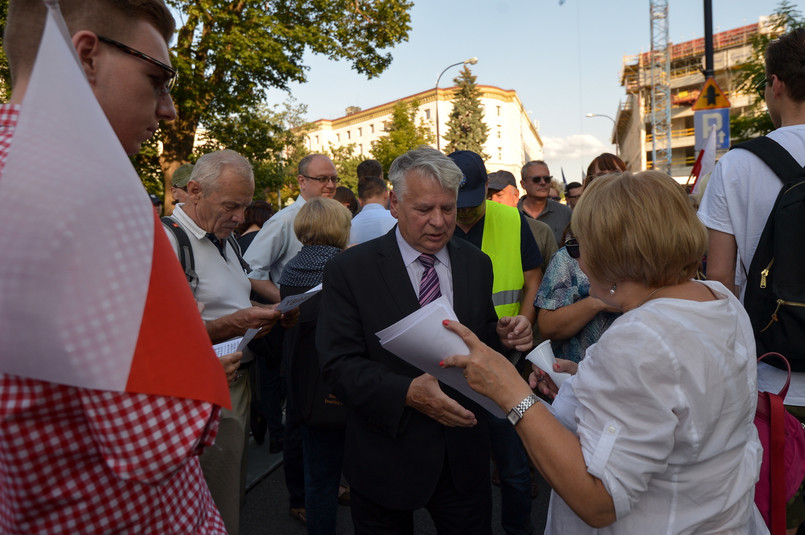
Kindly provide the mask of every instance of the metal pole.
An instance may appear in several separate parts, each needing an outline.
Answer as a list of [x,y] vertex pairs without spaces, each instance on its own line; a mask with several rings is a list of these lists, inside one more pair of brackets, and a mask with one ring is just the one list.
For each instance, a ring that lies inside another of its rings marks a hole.
[[584,116],[588,117],[603,117],[609,119],[613,124],[613,128],[615,140],[616,150],[616,155],[619,156],[619,135],[616,121],[611,117],[607,115],[603,114],[588,113]]
[[715,76],[714,66],[713,30],[712,0],[704,0],[704,15],[705,65],[704,73],[705,79],[712,78]]
[[440,136],[439,107],[438,88],[440,79],[445,72],[451,68],[459,65],[470,64],[474,65],[478,61],[477,57],[472,57],[470,59],[455,63],[447,67],[438,75],[435,86],[435,95],[436,117],[436,146],[437,150],[440,150]]

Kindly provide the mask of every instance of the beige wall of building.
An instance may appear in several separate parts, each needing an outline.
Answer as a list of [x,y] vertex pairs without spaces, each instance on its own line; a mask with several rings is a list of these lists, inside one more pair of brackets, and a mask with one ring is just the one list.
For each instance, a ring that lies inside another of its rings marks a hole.
[[[439,133],[442,138],[438,147],[443,150],[447,143],[443,138],[447,130],[447,123],[452,106],[452,97],[455,88],[438,88],[438,98],[435,88],[411,95],[364,110],[354,107],[346,108],[347,115],[334,119],[322,119],[312,122],[313,128],[307,135],[307,148],[314,152],[322,152],[330,148],[354,144],[354,153],[371,159],[372,143],[384,135],[384,123],[390,120],[394,105],[399,101],[408,102],[416,100],[420,103],[416,122],[426,125],[436,137],[436,121],[438,105]],[[488,139],[483,149],[490,158],[485,162],[488,172],[504,169],[509,170],[519,178],[519,170],[526,161],[543,158],[542,141],[515,91],[479,84],[480,98],[485,113],[484,118],[489,128]]]

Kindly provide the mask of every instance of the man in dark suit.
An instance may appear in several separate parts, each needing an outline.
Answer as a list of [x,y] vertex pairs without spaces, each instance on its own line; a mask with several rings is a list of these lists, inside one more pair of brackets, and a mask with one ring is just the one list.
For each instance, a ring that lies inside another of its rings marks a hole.
[[463,174],[453,162],[435,149],[419,148],[396,158],[389,173],[394,189],[391,195],[391,211],[399,223],[389,234],[349,249],[327,263],[323,282],[322,310],[317,333],[322,370],[334,393],[348,408],[344,472],[350,483],[353,522],[357,534],[413,533],[413,510],[426,507],[440,533],[491,534],[491,496],[489,476],[489,448],[483,409],[463,396],[380,347],[376,332],[393,324],[441,294],[451,302],[459,320],[486,341],[505,350],[531,348],[531,328],[525,316],[505,317],[498,320],[491,300],[492,270],[490,259],[474,246],[451,239],[455,226],[457,190]]

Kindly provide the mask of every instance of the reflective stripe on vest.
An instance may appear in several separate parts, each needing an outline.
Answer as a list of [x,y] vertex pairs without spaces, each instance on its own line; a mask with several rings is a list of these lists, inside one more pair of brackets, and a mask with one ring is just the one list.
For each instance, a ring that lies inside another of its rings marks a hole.
[[481,248],[492,260],[494,277],[493,286],[493,301],[498,317],[518,315],[524,282],[522,267],[520,237],[521,239],[520,216],[519,211],[515,208],[491,201],[486,201],[486,210]]

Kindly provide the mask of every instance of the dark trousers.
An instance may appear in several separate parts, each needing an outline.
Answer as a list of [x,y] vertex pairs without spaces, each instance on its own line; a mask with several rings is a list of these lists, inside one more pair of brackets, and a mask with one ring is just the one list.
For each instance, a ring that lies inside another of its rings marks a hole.
[[[462,494],[454,486],[447,460],[445,460],[438,485],[425,507],[429,512],[440,535],[491,535],[491,491],[489,484]],[[350,494],[351,512],[356,535],[413,535],[413,510],[398,510],[385,507],[372,501],[372,497],[361,494],[360,490],[351,485]]]
[[344,452],[344,429],[330,429],[317,426],[302,425],[303,440],[305,501],[308,535],[334,535],[336,531],[338,503],[338,495]]
[[501,485],[501,523],[506,535],[531,535],[533,531],[531,515],[532,500],[531,491],[532,481],[526,452],[520,438],[509,421],[505,419],[490,417],[488,421],[492,455],[497,466]]
[[287,489],[289,493],[289,507],[294,508],[305,508],[305,493],[302,436],[302,420],[293,398],[289,391],[286,401],[286,417],[284,433],[283,456],[285,479]]

